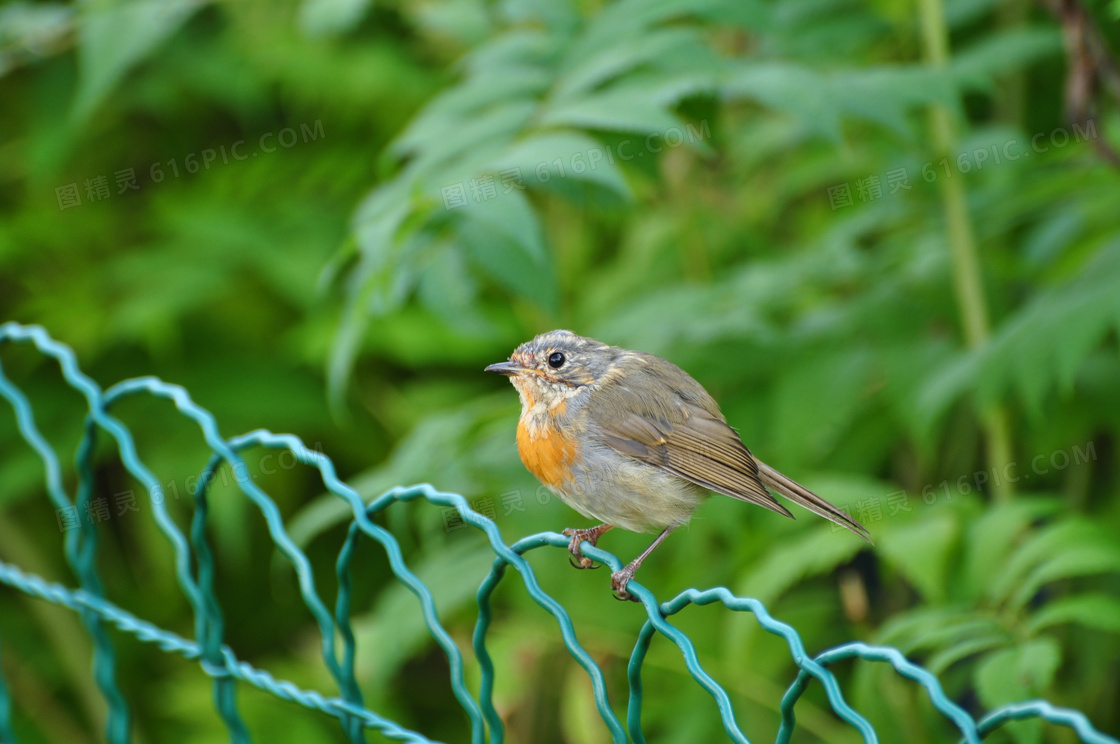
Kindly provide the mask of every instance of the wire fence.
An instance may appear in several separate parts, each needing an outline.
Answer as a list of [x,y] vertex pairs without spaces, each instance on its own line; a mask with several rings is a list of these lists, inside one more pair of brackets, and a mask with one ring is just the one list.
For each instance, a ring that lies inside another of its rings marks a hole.
[[[541,589],[523,553],[543,547],[567,548],[568,539],[555,532],[536,534],[507,546],[493,521],[471,510],[462,495],[441,492],[427,484],[391,490],[368,504],[337,476],[330,458],[307,448],[297,436],[258,430],[229,439],[222,438],[213,415],[193,402],[184,388],[149,377],[126,380],[104,391],[78,368],[73,351],[38,327],[9,323],[0,326],[0,343],[29,343],[58,363],[65,381],[87,399],[88,413],[76,457],[77,483],[73,499],[65,490],[59,456],[38,430],[28,397],[0,371],[0,395],[11,404],[20,433],[42,462],[47,494],[55,509],[87,509],[94,494],[92,458],[99,436],[106,432],[114,441],[124,467],[148,492],[157,526],[174,549],[176,578],[193,611],[193,640],[162,629],[118,607],[106,597],[96,567],[98,533],[91,521],[82,520],[64,536],[65,556],[79,587],[58,585],[0,560],[0,581],[18,591],[77,611],[94,645],[92,672],[107,709],[105,739],[112,744],[130,742],[130,708],[117,682],[117,660],[107,630],[111,626],[161,650],[198,661],[201,671],[213,679],[215,708],[235,744],[251,741],[237,705],[236,690],[240,682],[337,719],[350,742],[363,742],[368,728],[391,740],[421,743],[431,740],[365,708],[355,673],[356,642],[351,625],[351,564],[358,541],[365,535],[384,548],[394,575],[417,597],[424,624],[449,661],[451,687],[469,722],[471,744],[504,742],[504,726],[493,701],[494,671],[486,643],[493,615],[491,597],[512,565],[533,600],[555,619],[565,647],[590,678],[598,713],[614,742],[645,743],[641,720],[643,698],[641,672],[652,639],[659,633],[677,646],[692,677],[712,697],[730,741],[747,743],[726,691],[702,668],[692,641],[669,620],[690,605],[723,604],[728,610],[751,612],[765,630],[783,638],[799,671],[782,700],[778,744],[788,743],[796,725],[795,705],[814,679],[821,684],[836,715],[856,729],[867,744],[879,741],[871,723],[847,703],[830,665],[853,658],[883,662],[925,689],[933,706],[959,730],[964,741],[974,744],[1007,721],[1036,717],[1071,729],[1087,744],[1120,744],[1093,728],[1082,713],[1037,700],[1001,707],[978,720],[948,698],[935,677],[893,648],[851,642],[810,657],[794,627],[773,618],[760,601],[733,595],[727,588],[691,589],[660,605],[647,588],[632,580],[627,589],[641,600],[648,618],[640,631],[627,668],[629,694],[623,723],[608,700],[603,672],[580,643],[567,610]],[[354,516],[336,562],[337,596],[333,612],[321,601],[310,561],[289,536],[275,503],[249,479],[237,479],[241,491],[261,512],[275,546],[296,571],[301,597],[319,627],[323,660],[338,689],[334,695],[299,688],[241,660],[223,641],[223,614],[214,590],[214,563],[207,535],[207,489],[222,464],[244,473],[241,451],[255,447],[287,450],[300,462],[318,470],[327,489],[348,504]],[[432,593],[407,566],[396,538],[370,518],[395,504],[420,499],[457,510],[465,523],[485,533],[496,559],[477,591],[478,617],[473,636],[473,651],[481,672],[477,696],[465,685],[463,654],[439,621]],[[190,528],[186,535],[169,516],[160,482],[138,456],[130,430],[108,413],[116,402],[141,393],[170,400],[185,417],[196,423],[213,454],[200,476]],[[0,673],[0,744],[14,744],[11,695]],[[584,553],[618,571],[622,566],[617,556],[584,543]]]

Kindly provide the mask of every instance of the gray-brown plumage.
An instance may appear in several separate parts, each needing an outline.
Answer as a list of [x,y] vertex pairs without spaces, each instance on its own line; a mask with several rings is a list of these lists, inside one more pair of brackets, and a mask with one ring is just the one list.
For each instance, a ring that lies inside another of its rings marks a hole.
[[839,509],[778,471],[757,460],[727,423],[713,398],[691,377],[667,360],[640,352],[625,352],[618,363],[628,372],[605,383],[594,393],[595,405],[589,407],[590,416],[598,425],[604,441],[616,451],[655,466],[706,489],[758,505],[792,518],[792,514],[768,492],[767,486],[794,502],[852,531],[870,542],[870,536],[863,526]]
[[597,528],[564,531],[572,537],[569,549],[583,567],[591,564],[578,550],[583,540],[592,544],[612,525],[635,531],[660,530],[660,535],[642,555],[611,578],[613,587],[624,597],[626,583],[643,560],[673,529],[687,521],[708,490],[758,505],[789,517],[794,516],[770,494],[767,488],[870,541],[868,531],[850,516],[783,474],[756,459],[725,420],[713,398],[693,378],[672,363],[654,355],[622,349],[562,330],[540,335],[517,348],[508,362],[492,365],[486,370],[508,375],[521,396],[522,412],[518,427],[518,450],[526,467],[565,502],[583,514],[605,523]]

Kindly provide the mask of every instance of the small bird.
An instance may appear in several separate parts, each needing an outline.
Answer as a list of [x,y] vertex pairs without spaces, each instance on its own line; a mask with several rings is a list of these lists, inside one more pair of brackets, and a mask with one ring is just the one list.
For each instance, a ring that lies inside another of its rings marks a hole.
[[518,347],[507,361],[487,366],[484,371],[509,376],[523,403],[516,438],[521,462],[549,489],[578,512],[602,523],[596,527],[564,530],[574,567],[587,568],[593,564],[579,549],[584,540],[594,546],[604,533],[616,526],[634,532],[660,532],[651,545],[623,569],[612,574],[611,585],[617,599],[635,599],[625,588],[645,559],[676,527],[688,522],[694,510],[710,490],[793,517],[769,492],[767,488],[872,542],[867,530],[844,512],[776,470],[755,458],[728,424],[715,401],[699,383],[673,363],[652,354],[618,348],[562,329],[541,334]]

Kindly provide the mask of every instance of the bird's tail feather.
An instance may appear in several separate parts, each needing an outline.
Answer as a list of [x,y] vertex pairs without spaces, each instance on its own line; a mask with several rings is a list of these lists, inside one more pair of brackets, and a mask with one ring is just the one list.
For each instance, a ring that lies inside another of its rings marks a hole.
[[758,460],[759,475],[764,485],[776,491],[784,497],[837,524],[848,529],[868,542],[873,544],[870,534],[863,525],[838,508],[778,471]]

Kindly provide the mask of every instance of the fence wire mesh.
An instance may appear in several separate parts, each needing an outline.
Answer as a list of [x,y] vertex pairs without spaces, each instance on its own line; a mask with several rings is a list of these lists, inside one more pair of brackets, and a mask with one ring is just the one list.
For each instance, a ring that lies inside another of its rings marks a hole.
[[[0,369],[0,395],[11,404],[19,432],[42,462],[47,494],[54,508],[86,510],[95,493],[92,457],[102,431],[112,437],[125,469],[147,489],[157,526],[174,549],[176,578],[193,611],[194,639],[181,637],[125,611],[106,597],[96,566],[98,533],[91,521],[82,520],[64,535],[65,556],[79,586],[55,584],[0,560],[0,582],[19,591],[78,612],[93,644],[92,674],[108,709],[105,740],[113,744],[130,742],[130,709],[117,681],[117,658],[107,630],[110,626],[165,651],[199,662],[200,671],[213,679],[214,705],[233,743],[251,741],[237,704],[239,682],[337,719],[348,740],[362,743],[369,728],[391,740],[421,743],[431,740],[365,708],[355,672],[356,644],[351,622],[351,565],[359,540],[366,536],[384,548],[394,575],[416,597],[425,626],[448,659],[451,687],[469,722],[471,744],[504,742],[504,726],[493,700],[495,674],[486,643],[493,616],[491,598],[512,565],[532,599],[555,620],[565,647],[590,678],[598,713],[614,742],[646,742],[641,723],[643,662],[654,636],[660,634],[678,647],[691,676],[712,698],[730,741],[749,742],[736,719],[728,693],[703,669],[691,639],[669,620],[690,605],[723,604],[728,610],[752,613],[762,628],[784,639],[799,671],[780,703],[781,723],[776,742],[789,742],[796,724],[795,705],[814,679],[821,684],[836,715],[856,729],[867,744],[879,741],[871,723],[847,703],[830,665],[854,658],[885,663],[926,690],[931,704],[959,730],[963,741],[974,743],[1008,721],[1034,717],[1069,728],[1087,744],[1120,744],[1095,729],[1082,713],[1035,700],[1004,706],[977,720],[947,696],[935,676],[892,648],[850,642],[810,657],[794,627],[773,618],[761,602],[732,594],[727,588],[690,589],[662,604],[635,580],[627,588],[640,599],[648,618],[640,631],[627,667],[629,694],[623,723],[608,698],[604,673],[581,644],[566,609],[541,588],[523,554],[542,547],[567,548],[568,538],[553,532],[532,535],[507,546],[493,521],[471,510],[463,495],[441,492],[426,484],[392,490],[368,503],[337,477],[331,458],[307,448],[297,436],[257,430],[225,440],[220,434],[214,417],[192,400],[184,388],[150,377],[126,380],[104,391],[79,368],[72,350],[36,326],[0,324],[0,343],[29,343],[59,364],[64,380],[87,399],[88,411],[76,457],[77,484],[73,498],[66,492],[59,456],[39,431],[29,399]],[[349,505],[353,518],[336,562],[337,599],[332,613],[320,598],[310,560],[289,536],[276,504],[249,479],[236,479],[243,494],[258,508],[279,551],[295,570],[302,600],[318,625],[323,660],[338,689],[334,695],[303,689],[239,659],[223,639],[223,615],[214,587],[214,561],[207,535],[207,491],[222,464],[242,473],[246,466],[239,453],[253,446],[285,450],[320,473],[325,488]],[[484,533],[496,557],[477,591],[478,616],[471,644],[481,672],[476,696],[465,683],[463,654],[439,621],[432,593],[406,565],[398,540],[370,518],[395,504],[418,499],[457,509],[464,523]],[[137,394],[169,399],[185,417],[196,423],[213,454],[201,473],[188,535],[169,516],[160,482],[139,457],[130,430],[108,413],[116,402]],[[0,744],[14,744],[11,695],[0,673]],[[617,556],[584,543],[584,553],[618,571],[622,566]]]

